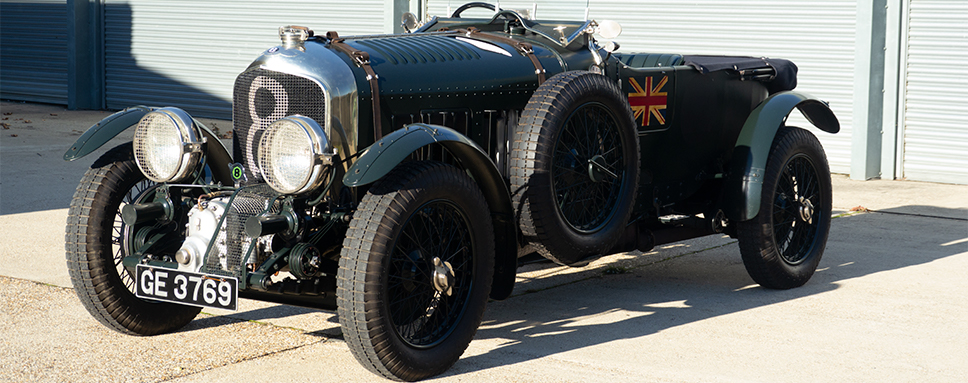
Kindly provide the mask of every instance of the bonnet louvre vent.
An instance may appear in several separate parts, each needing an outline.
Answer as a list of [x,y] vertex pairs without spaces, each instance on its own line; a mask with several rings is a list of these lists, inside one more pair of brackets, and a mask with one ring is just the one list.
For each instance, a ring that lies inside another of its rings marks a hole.
[[421,36],[420,38],[402,37],[383,38],[354,41],[354,45],[358,44],[372,53],[378,54],[392,64],[418,64],[457,61],[476,60],[482,57],[470,45],[463,43],[451,37],[439,36]]

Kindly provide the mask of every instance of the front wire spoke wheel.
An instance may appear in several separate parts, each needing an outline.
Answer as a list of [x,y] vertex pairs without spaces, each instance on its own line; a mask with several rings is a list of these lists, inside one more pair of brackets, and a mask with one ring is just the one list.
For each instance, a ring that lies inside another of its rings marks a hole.
[[[399,281],[396,286],[388,286],[389,304],[393,326],[404,341],[415,347],[429,347],[443,339],[461,314],[453,310],[464,307],[469,291],[470,283],[459,283],[473,280],[473,270],[468,270],[470,241],[469,226],[465,218],[452,203],[444,201],[432,201],[423,207],[403,225],[401,232],[407,234],[400,237],[393,247],[388,278]],[[439,262],[456,263],[457,267],[442,275],[432,261],[436,259],[446,259]],[[435,242],[414,242],[411,238],[439,239]],[[444,284],[451,294],[444,295],[440,284]],[[434,280],[443,278],[444,282],[439,283]]]
[[412,381],[439,374],[455,363],[471,341],[481,320],[493,277],[494,261],[494,236],[488,205],[476,183],[465,173],[453,166],[431,161],[404,162],[371,187],[362,200],[350,224],[341,254],[337,288],[338,311],[346,342],[356,358],[371,371],[387,378]]
[[135,292],[135,279],[131,272],[124,267],[122,262],[128,253],[128,249],[130,245],[130,240],[132,235],[131,228],[124,223],[122,217],[121,212],[125,205],[138,203],[147,196],[149,191],[153,191],[158,184],[148,179],[143,179],[135,184],[123,197],[114,218],[113,233],[111,242],[116,270],[126,288],[133,293]]
[[121,263],[128,254],[131,228],[124,225],[120,219],[119,212],[125,204],[137,202],[152,195],[155,186],[145,178],[135,162],[131,144],[127,143],[111,149],[97,160],[85,174],[75,192],[69,209],[66,228],[65,243],[67,266],[74,289],[80,301],[93,317],[106,326],[122,333],[133,335],[152,335],[174,331],[186,325],[200,312],[200,308],[140,299],[134,295],[135,279]]

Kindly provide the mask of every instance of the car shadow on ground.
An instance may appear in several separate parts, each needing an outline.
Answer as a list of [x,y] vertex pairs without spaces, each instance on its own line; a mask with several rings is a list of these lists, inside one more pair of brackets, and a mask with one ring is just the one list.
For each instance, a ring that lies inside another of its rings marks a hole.
[[[968,220],[918,216],[891,211],[850,215],[833,220],[825,255],[816,274],[805,286],[789,290],[770,290],[759,287],[748,277],[740,259],[738,246],[734,244],[618,275],[602,275],[599,280],[566,285],[491,303],[475,340],[498,340],[499,345],[482,354],[462,358],[445,376],[458,376],[464,373],[519,363],[619,340],[642,338],[642,347],[649,347],[648,336],[669,329],[725,315],[825,293],[839,288],[842,281],[881,272],[923,264],[968,251]],[[884,241],[885,237],[894,237],[895,241]],[[896,239],[908,233],[911,238]]]
[[[463,357],[442,376],[452,376],[524,362],[615,341],[642,338],[644,347],[648,347],[648,335],[709,319],[825,293],[838,289],[843,281],[921,264],[968,252],[968,212],[961,209],[945,209],[940,216],[911,215],[912,205],[900,208],[842,216],[833,220],[825,253],[817,272],[805,286],[788,290],[770,290],[759,287],[747,276],[736,242],[656,262],[647,262],[628,268],[620,260],[583,271],[581,276],[548,272],[548,276],[538,276],[549,288],[528,290],[520,283],[513,296],[507,300],[490,302],[474,340],[498,344],[482,353]],[[319,312],[314,309],[281,305],[261,308],[228,315],[199,317],[179,332],[193,331],[244,321],[262,321]],[[338,338],[342,335],[338,327],[305,333],[327,338]],[[552,270],[560,267],[549,263],[536,268]],[[332,315],[325,321],[338,324],[338,316]],[[602,270],[620,270],[619,274],[604,274]]]

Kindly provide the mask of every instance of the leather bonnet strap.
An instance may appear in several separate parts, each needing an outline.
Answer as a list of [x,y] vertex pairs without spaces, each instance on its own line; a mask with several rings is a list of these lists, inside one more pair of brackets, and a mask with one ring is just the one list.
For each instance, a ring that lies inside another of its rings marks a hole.
[[483,32],[473,26],[466,29],[456,30],[470,38],[493,41],[509,45],[528,57],[534,66],[539,85],[545,81],[546,77],[546,72],[542,65],[534,53],[533,46],[529,43],[513,39],[497,34]]
[[364,51],[359,50],[345,43],[344,39],[339,37],[337,32],[331,31],[325,35],[333,47],[349,56],[353,60],[355,64],[363,69],[367,75],[367,80],[370,86],[372,101],[373,118],[374,140],[378,140],[382,138],[382,116],[380,110],[380,105],[378,76],[371,67],[369,53]]

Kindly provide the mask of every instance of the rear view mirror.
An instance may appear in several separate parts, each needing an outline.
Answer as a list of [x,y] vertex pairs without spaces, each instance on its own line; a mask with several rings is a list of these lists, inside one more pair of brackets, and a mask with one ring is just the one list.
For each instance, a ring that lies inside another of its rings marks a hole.
[[622,30],[621,25],[617,22],[609,20],[605,20],[598,23],[598,28],[597,33],[605,39],[613,39],[621,34]]
[[412,12],[407,12],[402,15],[402,25],[406,32],[410,33],[416,29],[418,25],[417,18]]

